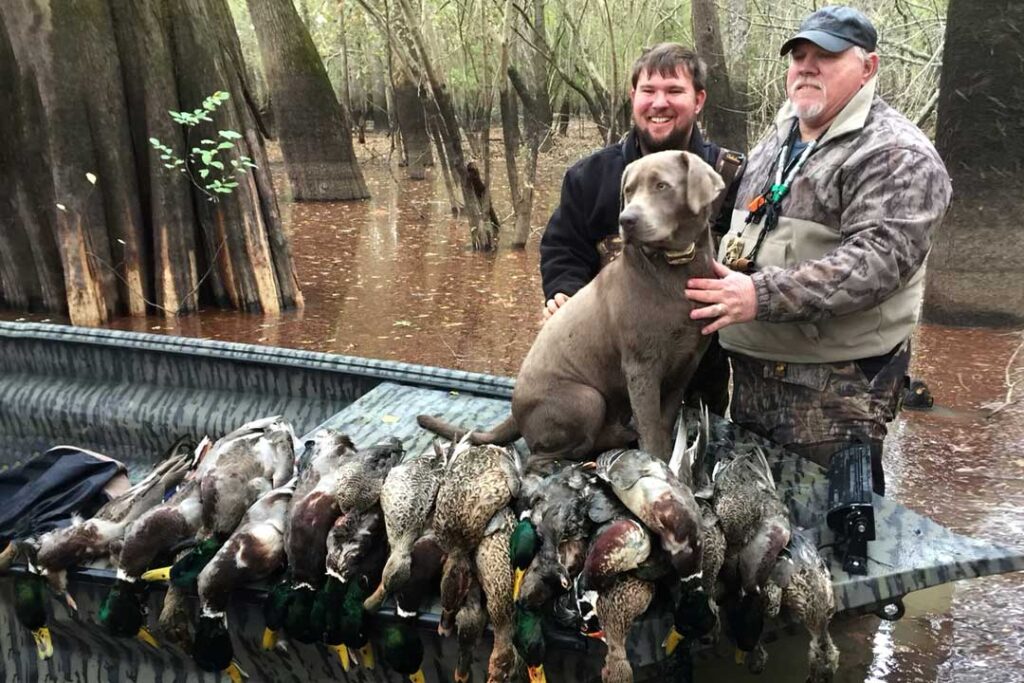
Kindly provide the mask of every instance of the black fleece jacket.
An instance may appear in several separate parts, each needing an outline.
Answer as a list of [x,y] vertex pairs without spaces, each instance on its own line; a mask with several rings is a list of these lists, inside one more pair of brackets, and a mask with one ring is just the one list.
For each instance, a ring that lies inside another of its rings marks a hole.
[[[557,291],[571,296],[595,277],[600,267],[600,258],[596,245],[605,238],[618,233],[618,216],[620,212],[620,183],[625,167],[642,156],[635,129],[618,143],[609,146],[581,160],[569,168],[563,180],[560,202],[549,221],[540,243],[540,263],[545,299],[550,299]],[[692,132],[688,150],[714,167],[719,155],[720,145],[704,141],[696,125]],[[711,228],[724,235],[728,230],[738,184],[738,176],[727,191],[727,197]]]

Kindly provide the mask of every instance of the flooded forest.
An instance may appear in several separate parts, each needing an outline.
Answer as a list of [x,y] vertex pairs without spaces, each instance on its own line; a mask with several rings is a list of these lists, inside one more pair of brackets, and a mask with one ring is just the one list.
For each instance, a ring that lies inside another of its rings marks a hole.
[[[568,166],[629,131],[629,67],[642,46],[670,39],[698,46],[713,74],[703,126],[708,135],[745,151],[754,146],[784,99],[784,62],[777,49],[815,2],[773,3],[754,0],[507,2],[342,2],[291,0],[188,0],[178,3],[170,44],[148,10],[162,2],[117,3],[111,19],[97,10],[51,19],[54,36],[86,32],[118,50],[56,48],[46,64],[67,64],[67,90],[23,66],[34,53],[26,32],[32,13],[0,8],[0,108],[15,134],[0,153],[0,205],[6,213],[0,269],[0,319],[84,325],[359,356],[514,376],[540,326],[543,303],[538,244]],[[1024,342],[1016,244],[996,246],[988,233],[957,233],[1002,276],[975,316],[940,302],[913,336],[912,377],[926,381],[936,401],[932,411],[903,411],[890,428],[885,457],[891,498],[955,531],[1014,548],[1024,548]],[[834,628],[842,654],[838,682],[1024,682],[1024,577],[1019,573],[953,583],[911,594],[904,619],[890,623],[871,616],[839,618]],[[959,106],[940,85],[949,26],[963,0],[867,1],[852,3],[871,14],[880,28],[880,94],[935,140],[943,135],[943,113]],[[733,664],[731,653],[706,652],[698,660],[698,675],[705,680],[803,681],[802,668],[773,667],[761,680]],[[952,235],[936,239],[934,292],[943,291],[959,274]],[[989,137],[974,146],[947,145],[951,172],[988,161]],[[805,636],[783,636],[767,644],[772,661],[803,660]],[[42,143],[30,120],[45,110],[51,138],[45,163],[21,157]],[[1002,200],[966,181],[957,186],[962,207]],[[123,93],[89,88],[90,73],[125,82]],[[1014,141],[1022,123],[1006,109],[1004,139]],[[1017,182],[1004,165],[987,176],[1004,188]],[[956,208],[946,222],[957,229],[968,224]],[[1020,104],[1019,93],[985,107]],[[963,118],[962,130],[981,130],[985,125]],[[44,218],[26,219],[45,204]]]

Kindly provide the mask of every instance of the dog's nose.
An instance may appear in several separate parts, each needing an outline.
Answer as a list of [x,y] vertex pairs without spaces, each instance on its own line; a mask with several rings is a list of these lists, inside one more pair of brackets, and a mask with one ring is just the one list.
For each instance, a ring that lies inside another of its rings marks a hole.
[[627,209],[620,214],[619,221],[620,228],[625,231],[631,231],[636,227],[638,219],[636,215],[633,211]]

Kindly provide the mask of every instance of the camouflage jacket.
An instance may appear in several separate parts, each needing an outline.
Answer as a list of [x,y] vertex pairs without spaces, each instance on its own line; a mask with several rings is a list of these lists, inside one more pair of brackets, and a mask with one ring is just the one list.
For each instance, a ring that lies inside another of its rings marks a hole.
[[[752,275],[757,297],[756,320],[722,329],[721,342],[726,349],[764,359],[792,362],[842,362],[888,353],[911,334],[923,292],[923,268],[933,232],[940,224],[950,202],[951,186],[947,171],[933,146],[918,128],[876,96],[874,79],[862,88],[838,115],[783,198],[779,225],[766,235],[756,257],[757,271]],[[727,264],[736,255],[749,256],[763,224],[746,223],[747,205],[773,183],[778,157],[796,117],[788,102],[773,127],[750,154],[728,232],[721,242],[718,258]]]

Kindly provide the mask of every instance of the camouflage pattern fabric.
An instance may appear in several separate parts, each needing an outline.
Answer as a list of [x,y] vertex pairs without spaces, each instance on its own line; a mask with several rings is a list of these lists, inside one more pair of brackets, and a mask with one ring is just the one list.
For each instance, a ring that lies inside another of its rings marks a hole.
[[877,446],[878,455],[887,430],[886,424],[893,420],[899,409],[910,358],[910,345],[908,339],[870,381],[855,361],[835,363],[805,364],[766,361],[739,354],[731,354],[734,387],[731,416],[734,423],[827,467],[833,453],[844,444],[860,441]]

